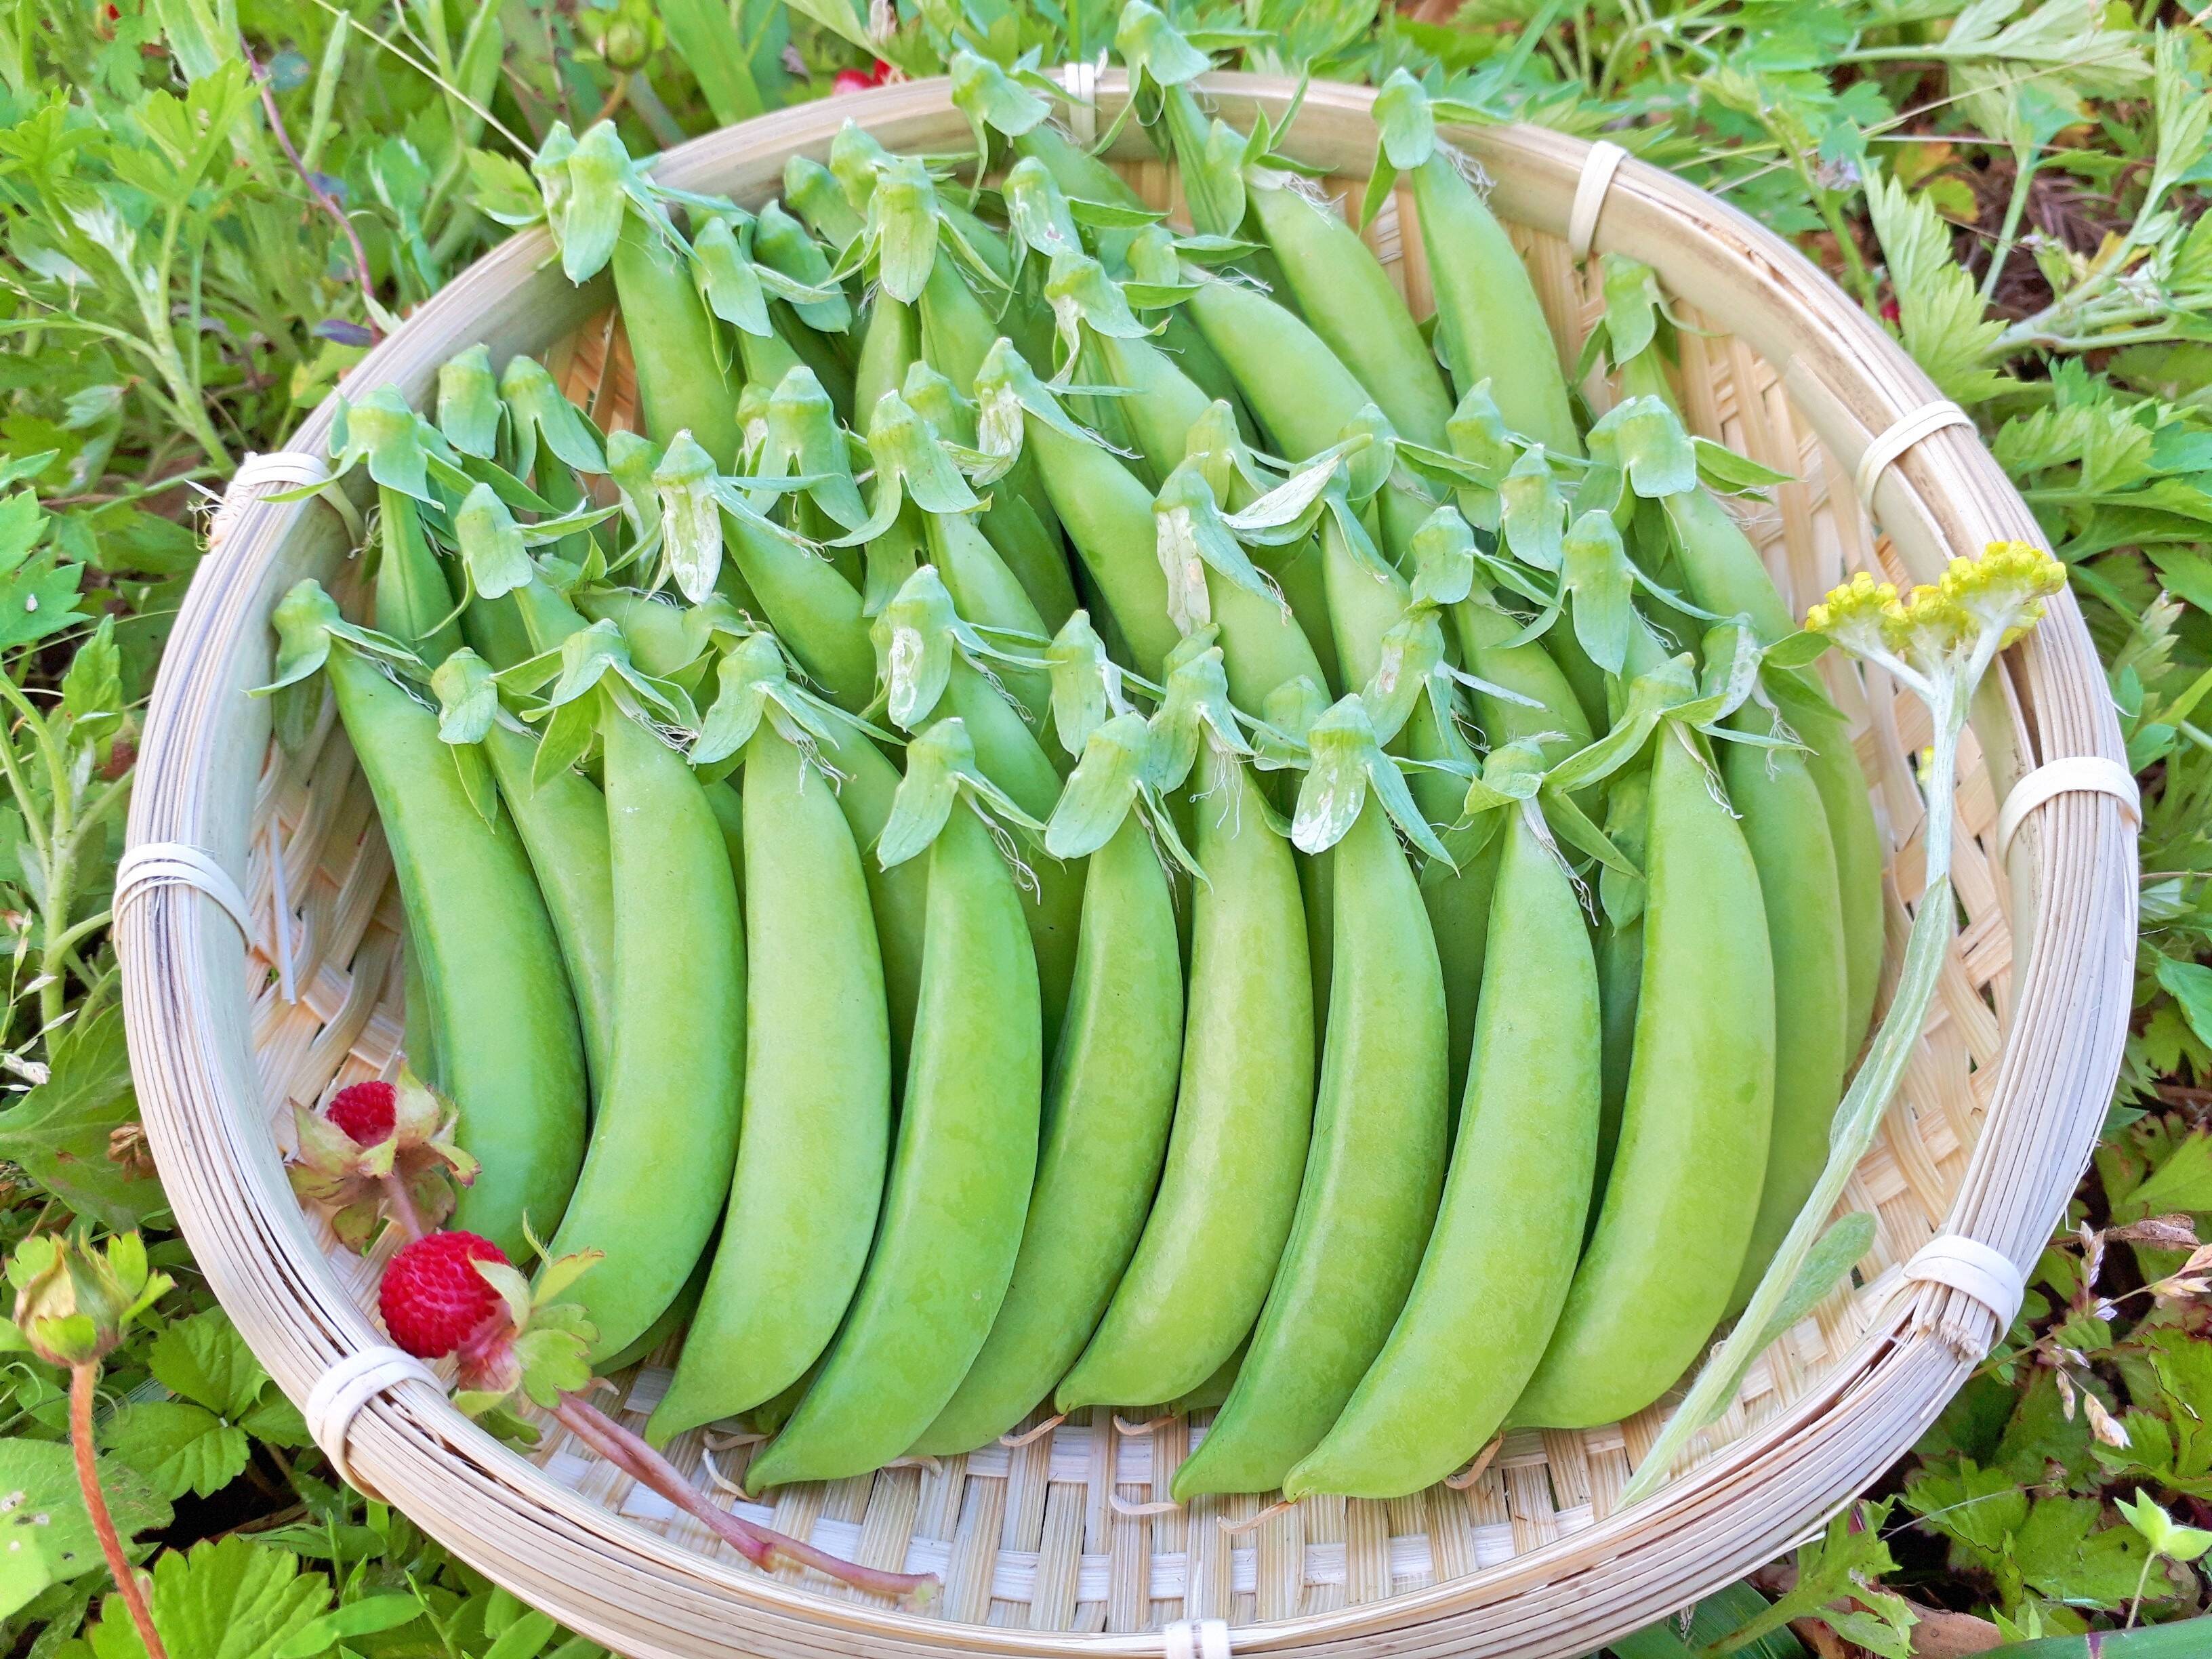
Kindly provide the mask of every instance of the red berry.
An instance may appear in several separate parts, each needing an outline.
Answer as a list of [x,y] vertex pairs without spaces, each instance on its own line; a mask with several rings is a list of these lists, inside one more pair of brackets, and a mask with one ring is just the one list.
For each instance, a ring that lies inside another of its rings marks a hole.
[[483,1261],[508,1265],[504,1254],[491,1241],[465,1231],[434,1233],[410,1242],[385,1267],[378,1304],[388,1334],[398,1346],[418,1358],[434,1358],[451,1353],[492,1317],[504,1314],[505,1304],[473,1264]]
[[833,94],[842,94],[866,90],[879,83],[867,72],[852,69],[844,69],[837,71],[833,78]]
[[369,1146],[379,1145],[392,1134],[396,1119],[396,1089],[390,1082],[372,1080],[356,1083],[340,1091],[331,1103],[327,1113],[329,1120],[360,1146]]

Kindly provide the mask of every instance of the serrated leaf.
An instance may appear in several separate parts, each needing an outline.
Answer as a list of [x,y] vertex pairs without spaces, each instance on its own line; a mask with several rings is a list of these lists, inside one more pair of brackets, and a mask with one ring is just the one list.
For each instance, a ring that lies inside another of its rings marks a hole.
[[0,1158],[19,1164],[73,1212],[113,1231],[129,1230],[167,1212],[167,1203],[157,1179],[107,1158],[109,1138],[116,1127],[136,1121],[137,1110],[120,1010],[112,1004],[88,1020],[74,1023],[54,1035],[49,1052],[49,1078],[0,1114]]
[[[330,1591],[323,1574],[302,1571],[299,1558],[285,1551],[262,1547],[245,1536],[234,1535],[196,1546],[189,1553],[165,1552],[154,1562],[152,1607],[155,1626],[172,1659],[272,1659],[328,1607]],[[87,1631],[94,1659],[145,1659],[146,1649],[118,1596],[107,1601],[100,1621]]]
[[[0,1617],[9,1617],[49,1585],[105,1568],[104,1559],[77,1483],[70,1447],[63,1443],[18,1437],[0,1441]],[[173,1511],[142,1475],[119,1459],[104,1458],[98,1463],[101,1486],[118,1531],[125,1540],[169,1523]]]
[[173,1500],[189,1492],[204,1498],[215,1493],[242,1473],[252,1454],[246,1432],[198,1405],[181,1401],[129,1403],[118,1407],[101,1428],[100,1445],[142,1473],[161,1496]]
[[1895,179],[1876,175],[1869,179],[1867,192],[1869,216],[1887,259],[1899,310],[1899,329],[1907,349],[1946,394],[1966,405],[1984,400],[2005,387],[2006,378],[1988,366],[2003,326],[1985,316],[1986,308],[1972,278],[1953,256],[1950,231],[1927,201],[1909,192]]

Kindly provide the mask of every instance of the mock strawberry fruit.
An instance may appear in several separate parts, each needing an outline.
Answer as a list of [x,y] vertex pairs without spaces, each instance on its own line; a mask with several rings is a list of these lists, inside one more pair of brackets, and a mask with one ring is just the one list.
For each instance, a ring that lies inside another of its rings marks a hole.
[[452,1353],[481,1332],[489,1321],[507,1317],[505,1300],[477,1267],[478,1261],[511,1267],[506,1256],[494,1243],[471,1232],[451,1231],[431,1234],[410,1242],[386,1265],[380,1287],[379,1305],[387,1331],[396,1346],[421,1358],[438,1358]]
[[380,1080],[368,1080],[349,1085],[331,1099],[325,1113],[330,1121],[361,1146],[376,1146],[394,1133],[397,1113],[397,1091],[392,1084]]

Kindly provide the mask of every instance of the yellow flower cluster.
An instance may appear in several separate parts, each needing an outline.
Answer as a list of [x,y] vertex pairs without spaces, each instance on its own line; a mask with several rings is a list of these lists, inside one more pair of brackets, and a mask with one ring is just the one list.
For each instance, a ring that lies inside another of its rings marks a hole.
[[1892,654],[1923,665],[1939,660],[1991,628],[2002,629],[2002,645],[2010,646],[2044,615],[2044,600],[2065,586],[2065,568],[2049,553],[2027,543],[2007,542],[1990,544],[1980,557],[1953,559],[1939,583],[1918,585],[1901,598],[1897,586],[1862,571],[1808,610],[1805,625],[1858,655]]

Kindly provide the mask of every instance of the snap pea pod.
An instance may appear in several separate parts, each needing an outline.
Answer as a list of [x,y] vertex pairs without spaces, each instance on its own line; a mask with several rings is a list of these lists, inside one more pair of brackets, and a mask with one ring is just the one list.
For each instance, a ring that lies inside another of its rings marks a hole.
[[594,1092],[605,1085],[611,1061],[615,1019],[612,900],[605,795],[595,784],[572,768],[544,780],[532,781],[538,746],[532,737],[495,723],[483,742],[498,788],[523,842],[557,939],[580,1019],[588,1075]]
[[[1424,873],[1419,887],[1430,918],[1431,944],[1443,963],[1448,1023],[1449,1085],[1455,1091],[1464,1079],[1472,1045],[1497,855],[1495,838],[1473,853],[1460,870],[1443,865]],[[1332,518],[1322,526],[1324,575],[1337,651],[1348,684],[1366,686],[1380,665],[1385,635],[1405,614],[1412,598],[1409,584],[1394,571],[1377,571],[1358,558]],[[1395,747],[1417,762],[1468,766],[1474,758],[1457,729],[1440,722],[1428,696],[1418,700]],[[1412,773],[1408,786],[1424,812],[1447,824],[1458,818],[1465,786],[1455,783],[1453,775],[1421,767]],[[1326,1006],[1334,998],[1328,980],[1316,980],[1316,1003]],[[1328,957],[1333,976],[1335,951]]]
[[1010,1429],[1048,1394],[1090,1338],[1134,1250],[1158,1183],[1172,1118],[1182,1024],[1182,969],[1174,907],[1165,876],[1142,825],[1132,815],[1089,860],[1079,960],[1069,1008],[1046,1085],[1043,1145],[1013,1276],[988,1340],[954,1396],[914,1447],[924,1455],[973,1450]]
[[520,836],[504,811],[487,822],[469,799],[430,711],[344,641],[332,639],[326,664],[340,715],[370,787],[392,855],[446,1084],[459,1109],[459,1141],[482,1165],[477,1182],[461,1191],[453,1224],[490,1238],[518,1262],[531,1255],[526,1221],[542,1236],[568,1205],[583,1152],[586,1097],[585,1060],[574,1006],[553,929]]
[[878,402],[885,394],[901,389],[910,365],[921,356],[919,320],[915,307],[878,289],[864,327],[860,360],[854,373],[855,418],[865,431]]
[[[862,860],[884,969],[890,1017],[894,1077],[901,1076],[918,998],[927,896],[927,865],[917,860],[885,869],[871,856]],[[860,727],[841,719],[829,722],[829,735],[819,740],[823,754],[842,775],[836,798],[863,854],[874,847],[889,820],[900,774],[897,768]],[[647,673],[668,678],[684,671],[696,647],[683,638],[678,608],[629,589],[599,589],[579,596],[586,615],[616,620],[639,668]]]
[[875,693],[875,656],[860,594],[830,562],[738,515],[725,513],[722,519],[726,541],[738,569],[777,634],[811,678],[840,707],[855,713],[868,707]]
[[1555,453],[1578,457],[1583,453],[1555,343],[1533,286],[1508,234],[1451,158],[1440,149],[1412,173],[1412,192],[1436,295],[1437,323],[1456,387],[1463,393],[1486,379],[1508,428],[1537,440]]
[[[1869,1027],[1879,990],[1885,940],[1882,895],[1885,857],[1867,779],[1841,714],[1809,718],[1794,705],[1788,714],[1808,747],[1803,762],[1822,799],[1836,865],[1849,977],[1844,1033],[1847,1056],[1856,1054]],[[1723,507],[1703,489],[1665,498],[1684,580],[1697,604],[1720,615],[1747,614],[1760,641],[1770,643],[1795,631],[1796,621],[1753,547]],[[1832,709],[1813,673],[1800,671],[1789,677],[1811,706]]]
[[1326,1435],[1389,1336],[1417,1273],[1435,1216],[1443,1171],[1446,1114],[1445,1006],[1442,974],[1418,884],[1381,800],[1371,792],[1351,830],[1334,850],[1334,959],[1328,1026],[1306,1168],[1291,1232],[1236,1383],[1203,1441],[1176,1472],[1171,1490],[1179,1503],[1205,1492],[1272,1491]]
[[[1813,1190],[1827,1160],[1831,1129],[1842,1091],[1845,1063],[1844,1024],[1849,1011],[1848,974],[1835,858],[1822,799],[1800,754],[1729,744],[1721,757],[1722,772],[1759,875],[1775,974],[1776,1048],[1771,1136],[1759,1209],[1743,1267],[1725,1313],[1732,1316],[1748,1303],[1760,1277]],[[1747,707],[1731,719],[1744,729],[1764,729],[1768,717]]]
[[737,388],[725,371],[726,355],[717,338],[715,327],[683,255],[636,215],[626,215],[610,264],[635,364],[641,412],[646,434],[662,447],[687,429],[721,470],[733,468],[743,443],[737,413]]
[[576,1192],[548,1250],[555,1257],[591,1248],[605,1253],[572,1291],[598,1330],[593,1355],[616,1352],[651,1326],[694,1271],[730,1190],[744,1072],[745,965],[738,895],[720,830],[699,781],[683,759],[599,691],[615,928],[615,1048]]
[[1092,1404],[1139,1405],[1176,1399],[1204,1382],[1249,1334],[1274,1273],[1294,1213],[1312,1121],[1314,1075],[1311,988],[1305,961],[1304,908],[1291,846],[1268,823],[1261,795],[1235,757],[1206,745],[1194,853],[1207,878],[1196,890],[1180,1083],[1164,1169],[1136,1252],[1091,1341],[1054,1395],[1058,1410]]
[[715,1260],[672,1379],[647,1430],[655,1444],[690,1427],[753,1407],[790,1385],[827,1347],[860,1279],[882,1195],[890,1127],[889,1036],[884,982],[860,853],[826,778],[768,721],[747,742],[743,763],[747,963],[746,1079],[736,1166]]
[[[957,514],[923,514],[929,557],[939,571],[962,619],[979,627],[1046,637],[1044,623],[1025,591],[971,517]],[[1005,663],[994,664],[994,672],[1039,728],[1043,725],[1050,708],[1050,686],[1038,653],[1038,667],[1029,671]],[[994,642],[1014,653],[1023,649],[1002,639]]]
[[[1644,895],[1638,883],[1632,908],[1625,903],[1619,916],[1608,913],[1599,927],[1595,945],[1599,974],[1602,1041],[1602,1091],[1595,1192],[1604,1192],[1616,1147],[1633,1051],[1633,1036],[1640,992],[1644,940]],[[1650,768],[1641,766],[1616,775],[1607,785],[1606,832],[1627,860],[1642,868],[1647,854],[1645,831],[1649,817]]]
[[957,800],[930,848],[929,906],[922,988],[891,1170],[874,1245],[853,1305],[817,1376],[787,1423],[747,1471],[750,1489],[866,1473],[906,1451],[950,1400],[986,1339],[1014,1267],[1036,1163],[1042,1062],[1036,971],[1014,883],[980,816]]
[[[1191,316],[1242,392],[1249,406],[1286,458],[1303,460],[1336,442],[1371,400],[1365,391],[1308,324],[1265,295],[1235,283],[1206,279],[1186,302]],[[1389,485],[1377,494],[1376,509],[1384,550],[1402,567],[1410,568],[1412,540],[1436,504],[1414,492]],[[1347,666],[1346,685],[1358,683]]]
[[1403,436],[1427,447],[1443,449],[1452,404],[1431,352],[1395,284],[1370,249],[1346,220],[1289,185],[1256,184],[1249,191],[1249,210],[1278,259],[1304,317]]
[[[956,657],[944,696],[925,720],[955,714],[962,720],[981,770],[1025,811],[1041,819],[1049,815],[1060,791],[1060,776],[1044,749],[1012,702],[975,667]],[[1076,975],[1085,862],[1040,857],[1030,861],[1036,892],[1024,896],[1020,909],[1030,933],[1041,988],[1044,1041],[1056,1042]]]
[[1550,1345],[1511,1418],[1521,1426],[1583,1427],[1617,1421],[1655,1401],[1698,1357],[1718,1320],[1741,1269],[1757,1212],[1771,1130],[1774,1061],[1774,976],[1756,867],[1733,813],[1720,802],[1691,735],[1670,721],[1659,731],[1650,787],[1643,980],[1621,1132],[1595,1229]]
[[[1024,454],[995,490],[983,521],[984,529],[1023,585],[1049,628],[1056,631],[1077,606],[1076,594],[1049,504],[1033,459]],[[950,380],[963,397],[972,397],[975,378],[1000,331],[947,257],[940,252],[918,304],[925,356],[933,368]]]
[[1516,702],[1477,688],[1473,694],[1478,718],[1492,747],[1516,741],[1542,742],[1555,759],[1586,747],[1593,738],[1589,721],[1564,672],[1539,641],[1513,645],[1520,624],[1477,596],[1451,606],[1455,630],[1469,671],[1479,678],[1530,698],[1536,706]]
[[1382,1348],[1327,1437],[1285,1478],[1286,1497],[1322,1491],[1381,1499],[1419,1492],[1467,1462],[1497,1431],[1542,1354],[1567,1296],[1590,1201],[1599,1109],[1599,992],[1590,945],[1571,878],[1538,827],[1517,811],[1504,824],[1472,1067],[1439,1212],[1407,1302]]
[[1156,554],[1152,492],[1114,455],[1094,442],[1062,433],[1033,414],[1024,415],[1024,453],[1035,455],[1048,501],[1128,644],[1137,671],[1156,680],[1181,636],[1170,617],[1167,583]]
[[435,668],[462,643],[450,586],[423,530],[419,503],[399,490],[379,486],[380,551],[374,586],[376,621],[380,630],[410,647],[428,667]]

